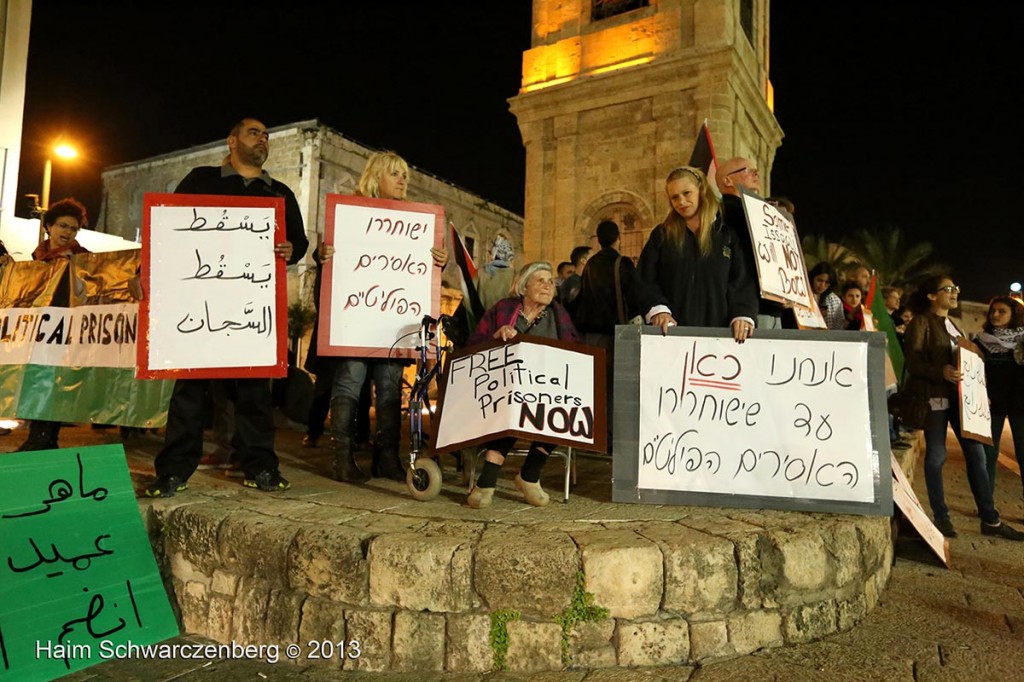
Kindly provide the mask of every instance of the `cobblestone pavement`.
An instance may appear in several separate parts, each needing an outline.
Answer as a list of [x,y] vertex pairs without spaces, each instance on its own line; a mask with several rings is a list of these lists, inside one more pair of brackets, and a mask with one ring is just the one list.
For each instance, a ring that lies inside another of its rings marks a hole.
[[[376,681],[483,680],[490,682],[513,680],[610,682],[620,680],[688,680],[692,682],[715,682],[731,680],[772,680],[791,682],[806,680],[884,680],[925,682],[935,680],[1024,680],[1024,544],[982,537],[959,448],[951,437],[945,474],[947,499],[959,537],[951,541],[951,569],[944,568],[910,529],[900,534],[892,577],[877,607],[855,629],[813,643],[770,650],[697,668],[614,669],[521,675],[502,673],[455,675],[429,674],[353,673],[253,660],[129,660],[104,663],[65,678],[73,680],[167,680],[234,682],[244,680],[350,680],[371,678]],[[1005,520],[1020,525],[1024,510],[1019,473],[1000,466],[995,497]],[[67,428],[62,435],[62,446],[116,441],[117,431],[94,431],[84,428]],[[282,452],[300,452],[298,432],[281,430]],[[913,486],[927,508],[920,458]],[[17,432],[0,440],[0,451],[11,451],[22,438]],[[152,438],[142,449],[154,451],[160,442]],[[317,466],[315,457],[305,457],[308,466]],[[198,638],[183,636],[181,642],[200,642]]]

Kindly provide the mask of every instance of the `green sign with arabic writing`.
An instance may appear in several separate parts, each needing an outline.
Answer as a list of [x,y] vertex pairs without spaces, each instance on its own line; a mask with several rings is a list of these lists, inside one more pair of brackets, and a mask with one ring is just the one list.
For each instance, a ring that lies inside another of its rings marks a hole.
[[127,654],[126,644],[150,644],[178,635],[179,630],[155,562],[133,490],[121,444],[0,455],[0,680],[49,680]]

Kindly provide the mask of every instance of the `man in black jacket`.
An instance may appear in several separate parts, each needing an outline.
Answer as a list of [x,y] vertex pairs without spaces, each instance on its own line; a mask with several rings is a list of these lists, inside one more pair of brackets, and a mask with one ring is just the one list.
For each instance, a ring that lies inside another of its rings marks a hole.
[[[155,462],[157,480],[146,489],[148,497],[169,497],[188,488],[187,480],[194,472],[202,456],[205,395],[211,381],[223,381],[228,394],[233,395],[235,403],[236,439],[245,477],[244,485],[268,492],[286,490],[291,484],[280,475],[278,458],[274,449],[274,426],[269,378],[227,380],[181,379],[176,381],[169,407],[165,443]],[[280,197],[285,200],[286,241],[275,244],[275,254],[291,265],[301,259],[308,248],[301,214],[295,196],[287,186],[271,177],[263,168],[269,152],[269,134],[263,122],[247,117],[232,128],[227,139],[230,154],[226,163],[218,167],[199,167],[192,170],[176,188],[176,193],[229,196]]]
[[[620,231],[616,222],[604,221],[597,226],[597,238],[602,250],[589,258],[582,272],[579,293],[572,306],[574,322],[586,344],[606,349],[606,368],[608,445],[611,449],[611,427],[613,419],[614,335],[616,325],[624,324],[651,305],[650,295],[644,295],[645,287],[631,259],[620,255],[617,249],[620,237]],[[618,285],[615,276],[616,268],[619,272]]]

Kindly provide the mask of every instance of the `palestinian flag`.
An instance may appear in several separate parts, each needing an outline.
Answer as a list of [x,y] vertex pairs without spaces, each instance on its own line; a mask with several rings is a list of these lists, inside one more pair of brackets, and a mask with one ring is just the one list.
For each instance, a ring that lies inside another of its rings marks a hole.
[[464,305],[470,330],[475,329],[478,319],[482,316],[484,311],[474,283],[477,276],[477,269],[464,242],[453,223],[449,223],[455,260],[461,274]]
[[698,135],[688,163],[691,167],[699,168],[704,171],[712,187],[717,187],[715,177],[718,167],[717,160],[706,118]]

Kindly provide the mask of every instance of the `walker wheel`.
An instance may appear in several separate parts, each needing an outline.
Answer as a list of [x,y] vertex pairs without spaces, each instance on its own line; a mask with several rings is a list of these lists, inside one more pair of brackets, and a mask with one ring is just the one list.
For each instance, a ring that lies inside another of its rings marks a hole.
[[424,457],[417,459],[407,473],[407,485],[413,498],[420,501],[427,501],[433,499],[439,494],[442,484],[442,476],[440,468],[432,459]]

